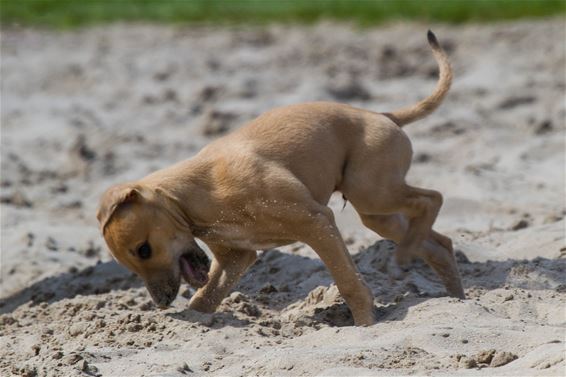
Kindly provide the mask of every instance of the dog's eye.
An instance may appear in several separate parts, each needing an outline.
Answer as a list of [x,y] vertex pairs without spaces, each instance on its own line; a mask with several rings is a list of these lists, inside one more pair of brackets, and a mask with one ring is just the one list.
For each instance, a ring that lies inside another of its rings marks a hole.
[[147,259],[151,257],[151,248],[148,242],[145,242],[139,247],[137,251],[138,255],[141,259]]

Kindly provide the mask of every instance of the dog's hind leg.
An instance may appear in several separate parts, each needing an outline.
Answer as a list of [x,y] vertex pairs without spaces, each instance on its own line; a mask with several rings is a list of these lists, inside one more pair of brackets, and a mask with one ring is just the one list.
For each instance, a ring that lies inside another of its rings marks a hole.
[[202,312],[214,312],[223,299],[242,276],[249,266],[253,264],[257,258],[257,252],[249,250],[237,250],[211,247],[214,255],[209,275],[209,279],[208,283],[197,291],[190,301],[189,308]]
[[[355,176],[350,177],[345,188],[345,194],[349,199],[360,215],[382,215],[399,213],[405,215],[404,232],[396,232],[401,236],[396,240],[398,247],[395,255],[398,263],[401,267],[410,263],[413,257],[417,256],[417,251],[423,241],[429,237],[435,220],[442,204],[442,196],[438,192],[409,186],[395,173],[386,174],[364,177],[358,172]],[[357,183],[366,181],[364,184]]]
[[409,263],[414,255],[416,256],[422,242],[430,236],[432,228],[442,204],[442,195],[436,191],[406,186],[402,192],[399,212],[404,214],[409,221],[407,229],[403,236],[398,242],[398,249],[396,255],[397,260],[401,266]]
[[[431,229],[430,235],[417,247],[415,256],[422,258],[439,276],[443,282],[449,294],[454,297],[465,298],[463,287],[455,258],[453,252],[452,241],[447,237]],[[405,237],[409,229],[409,222],[402,214],[384,215],[367,215],[359,214],[364,225],[386,239],[392,240],[399,244]]]

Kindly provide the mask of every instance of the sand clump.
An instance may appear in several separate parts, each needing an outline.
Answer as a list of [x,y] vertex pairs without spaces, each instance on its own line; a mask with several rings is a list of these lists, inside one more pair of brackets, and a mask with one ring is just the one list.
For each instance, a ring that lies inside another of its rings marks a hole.
[[278,26],[224,29],[118,25],[57,33],[18,29],[2,31],[2,172],[0,200],[2,221],[2,250],[0,310],[0,375],[32,376],[251,375],[273,376],[330,375],[350,376],[373,375],[563,375],[566,290],[566,252],[564,233],[564,99],[565,33],[562,19],[492,25],[438,26],[432,28],[448,50],[455,70],[455,81],[447,100],[434,115],[406,128],[416,150],[408,182],[441,191],[446,199],[435,228],[452,237],[468,300],[445,297],[443,286],[429,267],[417,260],[405,274],[394,264],[395,245],[364,229],[352,208],[337,195],[329,202],[355,263],[374,294],[377,325],[358,328],[324,265],[308,247],[299,244],[263,252],[215,313],[205,314],[186,309],[193,290],[185,285],[171,308],[158,311],[140,280],[112,261],[100,236],[94,214],[99,196],[111,184],[134,179],[193,155],[204,145],[274,106],[313,100],[336,100],[377,111],[387,111],[415,102],[433,90],[437,69],[426,42],[426,28],[413,24],[398,24],[376,29],[355,30],[347,26],[324,23],[307,27]]

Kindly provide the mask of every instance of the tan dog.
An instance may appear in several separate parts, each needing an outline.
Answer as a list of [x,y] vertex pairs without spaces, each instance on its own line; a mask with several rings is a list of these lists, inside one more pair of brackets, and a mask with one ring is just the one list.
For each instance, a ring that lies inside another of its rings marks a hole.
[[[350,201],[367,227],[398,244],[397,261],[403,265],[415,257],[422,257],[441,277],[450,295],[463,298],[464,294],[450,239],[431,229],[442,203],[441,193],[407,185],[404,180],[412,159],[411,143],[400,127],[434,112],[450,88],[452,74],[448,59],[430,30],[428,39],[441,73],[434,94],[413,106],[385,114],[358,109],[342,104],[322,102],[294,105],[275,109],[263,114],[244,127],[211,143],[190,159],[154,173],[138,181],[114,186],[103,195],[97,215],[103,235],[114,257],[143,279],[154,301],[161,307],[167,307],[176,297],[182,277],[198,290],[190,302],[190,309],[212,312],[256,258],[256,251],[301,241],[313,248],[330,271],[340,292],[351,310],[356,325],[374,324],[373,295],[357,271],[338,230],[331,210],[326,206],[332,193],[339,190]],[[209,246],[214,256],[210,272],[208,258],[195,242],[196,237]]]

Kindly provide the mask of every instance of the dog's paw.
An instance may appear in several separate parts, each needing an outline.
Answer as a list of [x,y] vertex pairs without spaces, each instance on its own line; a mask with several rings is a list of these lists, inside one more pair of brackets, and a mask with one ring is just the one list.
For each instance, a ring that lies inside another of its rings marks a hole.
[[212,313],[216,310],[216,306],[214,305],[208,300],[204,298],[194,295],[189,304],[189,309],[197,311],[203,313]]

